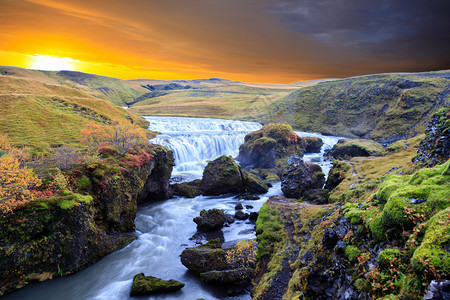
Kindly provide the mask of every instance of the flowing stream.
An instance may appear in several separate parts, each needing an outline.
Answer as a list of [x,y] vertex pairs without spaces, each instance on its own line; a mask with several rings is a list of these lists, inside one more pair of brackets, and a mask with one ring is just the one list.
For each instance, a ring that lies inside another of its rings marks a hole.
[[[107,256],[97,263],[73,275],[32,285],[7,296],[3,299],[62,299],[66,300],[91,299],[134,299],[129,296],[133,276],[141,272],[164,279],[174,279],[187,284],[184,288],[177,292],[148,297],[148,299],[251,299],[249,294],[228,298],[225,290],[202,283],[199,278],[189,272],[180,262],[180,254],[187,247],[197,246],[191,238],[196,232],[196,225],[192,220],[203,209],[219,208],[234,214],[234,206],[239,203],[243,204],[246,212],[258,211],[262,205],[270,196],[282,194],[280,183],[276,183],[267,194],[261,195],[259,200],[247,200],[235,199],[233,195],[213,196],[201,196],[191,199],[180,197],[141,205],[138,209],[136,220],[136,240],[126,247]],[[226,120],[170,117],[146,117],[151,123],[150,130],[161,132],[152,142],[162,144],[173,150],[176,161],[172,181],[182,181],[201,178],[202,171],[207,162],[223,154],[237,156],[239,146],[243,141],[246,134],[262,127],[259,123]],[[224,227],[219,236],[226,244],[240,239],[255,239],[254,225],[247,221],[237,221],[229,227]],[[324,142],[321,153],[305,155],[304,160],[320,164],[327,175],[331,162],[323,159],[323,151],[337,142],[338,137],[326,137],[319,134],[296,132],[302,136],[314,136],[322,138]]]

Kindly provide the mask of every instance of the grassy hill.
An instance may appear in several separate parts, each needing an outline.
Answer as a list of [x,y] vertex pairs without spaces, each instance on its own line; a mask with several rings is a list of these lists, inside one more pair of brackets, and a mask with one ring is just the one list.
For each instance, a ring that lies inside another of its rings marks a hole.
[[[38,71],[12,67],[0,66],[0,96],[3,104],[0,109],[0,123],[17,144],[36,144],[38,140],[44,140],[51,144],[58,144],[62,139],[73,141],[75,132],[88,120],[103,122],[115,116],[133,118],[130,114],[208,117],[252,120],[264,122],[286,122],[298,129],[352,137],[369,138],[387,142],[413,136],[424,131],[426,122],[445,103],[450,101],[450,71],[415,73],[397,73],[362,76],[343,79],[331,79],[300,82],[288,84],[245,83],[218,78],[170,81],[146,79],[127,80],[69,71]],[[110,103],[130,107],[127,112]]]
[[78,143],[80,131],[87,122],[94,121],[100,123],[108,123],[113,119],[129,119],[145,127],[146,121],[132,114],[109,101],[100,99],[85,91],[64,85],[60,83],[61,77],[54,72],[45,72],[6,67],[0,67],[0,132],[7,134],[11,142],[17,146],[27,145],[36,148],[42,148],[69,143]]
[[445,103],[450,101],[450,71],[440,71],[438,72],[414,73],[397,73],[362,76],[320,83],[314,86],[302,88],[274,102],[266,108],[259,118],[266,122],[286,122],[299,129],[353,137],[369,138],[384,141],[394,140],[413,136],[419,133],[423,133],[427,122],[434,113]]

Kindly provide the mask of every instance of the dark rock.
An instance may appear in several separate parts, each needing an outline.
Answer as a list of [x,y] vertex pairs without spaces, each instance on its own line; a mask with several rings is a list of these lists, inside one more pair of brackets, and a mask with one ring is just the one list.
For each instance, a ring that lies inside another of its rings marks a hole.
[[432,117],[425,132],[425,137],[420,143],[417,152],[417,156],[412,160],[415,162],[420,162],[430,167],[438,164],[442,164],[450,158],[450,103],[447,103]]
[[325,189],[327,189],[331,191],[343,181],[346,177],[346,172],[350,170],[352,168],[351,167],[348,163],[336,160],[333,160],[333,165],[329,172],[327,180],[325,184]]
[[247,209],[250,209],[255,208],[251,205],[245,205],[246,210]]
[[221,244],[219,239],[215,239],[210,241],[203,245],[196,247],[192,248],[188,248],[183,251],[181,255],[181,261],[183,265],[193,272],[197,274],[216,270],[220,271],[229,268],[226,258],[226,252],[221,248]]
[[450,299],[450,280],[432,280],[430,283],[425,295],[422,300],[445,300]]
[[239,199],[248,200],[259,200],[260,198],[260,197],[254,194],[248,193],[243,193],[245,194],[241,194],[235,197],[235,198]]
[[322,244],[327,248],[329,249],[333,249],[335,246],[338,240],[338,237],[336,233],[332,228],[326,227],[324,232],[324,236],[322,240]]
[[243,210],[243,205],[240,203],[235,206],[235,210]]
[[235,222],[235,218],[234,215],[231,214],[227,214],[225,215],[226,221],[228,224],[231,224]]
[[303,137],[302,140],[302,144],[305,150],[305,153],[319,153],[323,145],[323,141],[319,138],[313,137]]
[[198,196],[201,195],[200,184],[201,186],[201,181],[202,180],[199,179],[189,182],[176,183],[171,185],[171,187],[173,190],[173,194],[179,196],[190,198],[193,198]]
[[222,156],[208,163],[204,170],[201,182],[201,190],[203,195],[219,195],[229,193],[239,193],[244,191],[244,187],[240,170],[239,165],[234,161],[232,157]]
[[200,278],[207,283],[211,283],[227,285],[242,285],[248,283],[252,277],[253,273],[253,269],[249,268],[239,268],[237,269],[226,270],[220,271],[211,271],[200,274]]
[[235,218],[239,220],[245,220],[249,218],[249,214],[247,213],[245,213],[241,210],[237,211],[235,214]]
[[130,296],[141,296],[159,293],[171,292],[179,290],[186,285],[175,280],[171,279],[167,281],[151,276],[145,276],[143,272],[134,276],[133,280],[133,284],[131,289]]
[[268,189],[265,183],[258,177],[244,170],[230,157],[224,155],[211,162],[209,162],[204,171],[200,186],[203,195],[219,195],[229,193],[241,193],[245,192],[254,193],[266,193]]
[[345,139],[340,139],[326,155],[331,156],[336,159],[340,159],[354,157],[377,156],[383,156],[384,152],[383,146],[375,141],[363,139],[355,139],[351,140]]
[[208,210],[203,210],[200,212],[200,216],[196,217],[192,220],[197,224],[197,228],[198,230],[209,231],[214,230],[221,229],[226,221],[227,220],[224,212],[220,209],[212,209]]
[[[286,168],[282,171],[281,178],[281,188],[286,197],[295,198],[305,198],[310,201],[317,201],[313,198],[318,195],[321,197],[323,196],[322,192],[318,191],[323,185],[325,181],[325,175],[322,171],[320,166],[312,163],[307,163],[303,162],[302,158],[297,156],[293,156],[288,161]],[[316,200],[324,204],[325,200],[321,198]]]
[[255,175],[246,171],[241,169],[241,172],[245,189],[248,193],[260,194],[268,192],[268,188],[264,181],[259,178]]
[[251,212],[249,216],[249,220],[253,222],[256,222],[257,219],[259,214],[257,213],[259,212]]
[[[261,129],[246,135],[244,143],[239,147],[239,155],[237,158],[245,169],[259,168],[264,169],[273,169],[276,165],[276,160],[279,159],[286,158],[292,155],[303,155],[305,148],[315,152],[319,152],[322,141],[320,139],[312,138],[301,138],[295,133],[293,131],[291,126],[286,124],[267,124],[261,128]],[[317,151],[318,146],[319,150]]]

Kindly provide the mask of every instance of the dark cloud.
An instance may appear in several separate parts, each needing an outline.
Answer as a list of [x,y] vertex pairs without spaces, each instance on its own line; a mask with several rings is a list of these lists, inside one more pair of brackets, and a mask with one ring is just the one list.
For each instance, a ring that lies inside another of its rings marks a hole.
[[447,67],[450,63],[448,54],[450,49],[450,1],[392,0],[373,1],[369,0],[305,0],[301,1],[285,0],[273,5],[271,9],[283,24],[292,30],[309,36],[328,45],[328,47],[335,49],[344,56],[356,58],[373,57],[386,60],[401,59],[399,60],[412,59],[431,61],[438,61],[445,62]]

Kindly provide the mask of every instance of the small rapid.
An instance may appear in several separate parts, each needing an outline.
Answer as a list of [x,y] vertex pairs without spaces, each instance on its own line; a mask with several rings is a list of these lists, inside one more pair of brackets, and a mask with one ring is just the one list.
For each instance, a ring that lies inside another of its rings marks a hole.
[[[172,293],[145,297],[141,299],[251,299],[249,294],[228,298],[225,290],[218,287],[205,284],[182,265],[179,256],[186,247],[196,246],[196,242],[190,239],[196,232],[196,225],[192,220],[203,209],[219,208],[234,215],[236,205],[240,203],[245,207],[244,212],[257,212],[263,204],[271,195],[282,195],[280,183],[276,183],[266,194],[260,196],[260,200],[249,200],[235,199],[233,195],[211,196],[199,196],[191,199],[180,197],[140,205],[135,219],[137,239],[126,247],[107,256],[93,265],[73,275],[35,284],[4,297],[4,299],[43,299],[47,300],[54,299],[76,300],[81,299],[134,299],[129,296],[133,276],[141,272],[164,279],[174,279],[187,284],[182,290]],[[226,120],[189,118],[160,117],[146,117],[151,123],[150,130],[161,132],[152,142],[162,144],[173,150],[176,159],[173,177],[176,181],[198,178],[207,162],[223,154],[237,156],[239,146],[243,141],[246,133],[259,129],[261,125],[257,123]],[[247,221],[237,221],[215,235],[228,244],[240,239],[255,239],[254,224]],[[305,155],[305,161],[311,161],[320,164],[326,173],[332,163],[323,158],[323,151],[337,142],[338,138],[309,133],[297,132],[302,136],[316,136],[322,138],[325,143],[321,153]]]

